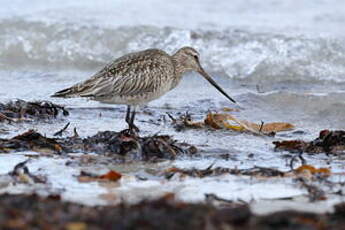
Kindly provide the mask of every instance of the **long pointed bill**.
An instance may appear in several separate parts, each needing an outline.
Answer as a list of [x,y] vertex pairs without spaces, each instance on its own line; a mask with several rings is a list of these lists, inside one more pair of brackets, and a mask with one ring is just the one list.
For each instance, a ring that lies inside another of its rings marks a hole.
[[199,70],[198,72],[207,80],[219,91],[226,97],[231,101],[234,103],[236,103],[236,101],[229,96],[213,79],[201,68],[200,72]]

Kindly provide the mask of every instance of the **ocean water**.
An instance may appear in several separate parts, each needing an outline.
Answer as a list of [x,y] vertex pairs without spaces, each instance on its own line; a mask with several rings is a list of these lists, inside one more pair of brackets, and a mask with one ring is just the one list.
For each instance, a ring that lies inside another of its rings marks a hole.
[[[47,1],[1,0],[0,17],[0,103],[16,98],[28,100],[50,100],[72,108],[71,116],[49,124],[26,123],[4,127],[11,131],[2,137],[12,136],[29,128],[34,128],[43,133],[50,135],[61,128],[69,120],[84,137],[102,130],[119,130],[126,127],[123,121],[124,106],[106,105],[83,99],[53,99],[49,97],[54,92],[89,77],[113,59],[129,52],[150,48],[160,48],[171,54],[184,45],[192,46],[200,52],[202,65],[239,103],[242,109],[235,116],[257,122],[285,121],[293,123],[303,134],[286,133],[273,138],[264,138],[243,134],[235,134],[224,131],[212,132],[187,131],[183,133],[176,132],[168,123],[158,127],[147,122],[151,117],[141,113],[137,116],[143,135],[153,134],[153,130],[172,135],[177,139],[200,146],[209,145],[200,149],[210,155],[217,149],[233,154],[237,160],[223,162],[218,159],[217,164],[233,167],[247,168],[255,165],[287,169],[285,159],[273,151],[272,141],[281,138],[298,138],[310,140],[316,137],[321,129],[345,129],[345,37],[343,31],[345,19],[345,2],[338,0],[299,0],[267,0],[231,1],[223,0],[215,2],[210,0],[168,1],[149,0],[145,1],[105,0]],[[122,193],[135,200],[137,188],[145,189],[144,196],[154,192],[175,191],[183,199],[192,201],[201,200],[205,192],[218,192],[225,197],[243,200],[276,198],[278,193],[282,196],[306,194],[303,189],[295,187],[292,182],[259,183],[248,188],[248,181],[230,178],[224,178],[168,183],[166,188],[156,181],[142,182],[128,180],[119,190],[113,191]],[[177,88],[150,104],[146,109],[152,111],[158,117],[168,111],[174,114],[189,111],[195,119],[200,119],[209,111],[219,111],[224,107],[234,106],[195,73],[188,73]],[[39,169],[38,165],[52,177],[53,188],[61,189],[73,184],[72,189],[65,192],[66,199],[83,202],[88,195],[76,196],[75,191],[84,190],[86,185],[81,186],[70,177],[74,172],[68,171],[69,177],[64,175],[56,176],[62,169],[59,160],[51,161],[44,159],[30,162],[33,168]],[[207,158],[198,160],[184,159],[171,163],[183,167],[205,167],[214,161]],[[87,203],[100,203],[97,194],[103,192],[95,184],[88,189],[95,191]],[[308,161],[318,166],[327,166],[325,158],[308,157]],[[342,171],[341,162],[335,162],[332,169]],[[60,170],[51,171],[49,164],[55,165]],[[128,171],[133,174],[143,167],[137,167]],[[271,185],[277,189],[270,193],[266,192]],[[214,187],[226,186],[220,192]],[[246,158],[249,153],[255,154],[253,158]],[[110,106],[113,110],[100,110]],[[102,111],[102,120],[97,116]],[[24,157],[19,154],[18,160]]]

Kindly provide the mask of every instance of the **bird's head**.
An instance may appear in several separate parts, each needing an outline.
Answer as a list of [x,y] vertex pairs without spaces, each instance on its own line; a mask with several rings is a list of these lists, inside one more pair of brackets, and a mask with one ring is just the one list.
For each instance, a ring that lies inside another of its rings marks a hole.
[[190,47],[184,47],[180,49],[173,55],[173,56],[177,64],[178,71],[182,73],[190,71],[195,71],[202,75],[205,79],[209,81],[213,86],[232,102],[237,103],[212,79],[202,67],[199,60],[199,54],[194,48]]
[[194,71],[198,71],[197,72],[201,70],[201,66],[199,62],[199,54],[194,48],[190,47],[184,47],[180,49],[173,55],[178,63],[179,67],[180,67],[182,72]]

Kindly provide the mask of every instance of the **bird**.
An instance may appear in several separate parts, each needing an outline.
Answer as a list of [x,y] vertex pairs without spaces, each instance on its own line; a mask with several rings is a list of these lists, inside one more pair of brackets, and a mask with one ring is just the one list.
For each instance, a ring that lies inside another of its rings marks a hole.
[[63,90],[57,92],[51,97],[73,98],[71,97],[83,97],[104,103],[128,105],[125,120],[128,125],[128,130],[140,131],[134,122],[137,107],[144,105],[160,97],[177,86],[185,73],[192,71],[199,73],[203,77],[221,93],[232,102],[236,103],[211,77],[202,67],[199,60],[200,56],[196,49],[187,46],[178,49],[172,56],[160,49],[153,48],[127,54],[112,61],[103,68],[88,79]]

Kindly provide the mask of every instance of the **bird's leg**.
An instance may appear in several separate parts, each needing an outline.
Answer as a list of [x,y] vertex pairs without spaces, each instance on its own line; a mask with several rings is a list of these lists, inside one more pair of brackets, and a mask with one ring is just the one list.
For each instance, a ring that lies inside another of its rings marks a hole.
[[125,119],[126,123],[130,126],[130,113],[131,107],[129,104],[127,107],[127,111]]
[[131,110],[131,106],[129,105],[128,104],[127,109],[125,120],[128,125],[128,132],[129,130],[131,134],[136,134],[134,133],[139,132],[139,130],[134,124],[135,112],[136,108],[132,109],[132,112]]
[[130,118],[129,129],[131,130],[135,130],[133,131],[139,132],[139,128],[134,124],[134,122],[136,111],[136,107],[134,107],[134,110],[133,108],[132,113]]

